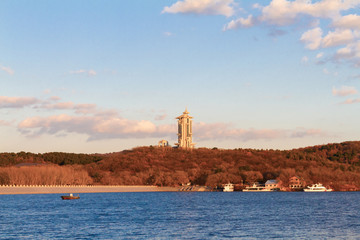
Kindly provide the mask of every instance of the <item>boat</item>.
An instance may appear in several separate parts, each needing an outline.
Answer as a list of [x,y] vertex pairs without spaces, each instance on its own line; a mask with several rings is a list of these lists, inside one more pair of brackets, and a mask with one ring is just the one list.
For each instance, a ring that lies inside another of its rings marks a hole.
[[223,192],[233,192],[234,190],[234,185],[230,183],[226,184],[225,183],[223,190]]
[[329,188],[324,187],[321,183],[318,183],[314,184],[303,189],[304,192],[330,192],[334,190]]
[[69,194],[69,195],[62,196],[60,197],[64,200],[69,200],[80,199],[79,195],[75,196],[73,194]]
[[270,189],[265,187],[265,186],[254,183],[252,186],[249,186],[242,190],[244,192],[269,192],[273,190]]

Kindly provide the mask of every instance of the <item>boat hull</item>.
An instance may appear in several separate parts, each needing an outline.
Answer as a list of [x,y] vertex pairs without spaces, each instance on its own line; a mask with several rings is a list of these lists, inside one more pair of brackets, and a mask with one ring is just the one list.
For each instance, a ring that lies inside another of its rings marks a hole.
[[307,189],[302,190],[305,192],[331,192],[334,190],[330,189],[318,190]]
[[80,197],[78,196],[62,196],[60,197],[64,200],[71,200],[80,199]]
[[241,191],[246,192],[269,192],[272,190],[268,189],[261,189],[257,190],[253,189],[255,190],[251,189],[244,189]]

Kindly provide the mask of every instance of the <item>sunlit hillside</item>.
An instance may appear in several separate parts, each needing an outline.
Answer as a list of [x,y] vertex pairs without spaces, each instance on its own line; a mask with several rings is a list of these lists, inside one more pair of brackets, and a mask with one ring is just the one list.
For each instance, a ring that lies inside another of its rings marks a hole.
[[139,185],[177,186],[188,183],[214,187],[218,185],[230,182],[239,184],[257,182],[263,182],[269,179],[277,179],[282,181],[283,185],[287,185],[290,177],[297,176],[303,179],[309,184],[319,182],[332,187],[336,190],[349,190],[360,189],[360,142],[346,142],[338,144],[331,144],[284,151],[274,150],[235,149],[231,150],[198,148],[190,151],[167,147],[163,148],[151,147],[140,147],[115,153],[103,154],[88,154],[54,153],[38,154],[19,152],[21,153],[0,153],[0,184],[106,184]]

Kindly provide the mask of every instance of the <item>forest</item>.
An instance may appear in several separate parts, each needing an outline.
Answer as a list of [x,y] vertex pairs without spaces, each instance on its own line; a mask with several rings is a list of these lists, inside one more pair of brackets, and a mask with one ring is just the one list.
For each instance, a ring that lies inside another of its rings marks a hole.
[[45,185],[84,184],[121,185],[140,185],[179,186],[183,184],[202,185],[214,187],[230,182],[240,185],[256,182],[264,182],[270,179],[276,179],[281,181],[283,186],[287,186],[290,177],[297,176],[303,179],[307,185],[320,182],[339,191],[354,190],[360,190],[360,141],[354,141],[287,150],[276,150],[197,148],[192,150],[186,150],[168,147],[161,148],[157,147],[139,147],[119,152],[104,154],[79,154],[58,152],[39,154],[23,152],[15,153],[0,153],[0,185]]

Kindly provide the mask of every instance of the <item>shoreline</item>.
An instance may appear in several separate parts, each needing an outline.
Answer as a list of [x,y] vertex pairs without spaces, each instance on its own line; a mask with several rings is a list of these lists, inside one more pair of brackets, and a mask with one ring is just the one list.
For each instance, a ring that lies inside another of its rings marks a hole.
[[94,185],[88,186],[84,185],[56,186],[47,185],[41,186],[23,186],[0,186],[0,195],[28,194],[45,194],[68,193],[99,193],[122,192],[173,192],[178,191],[178,187],[168,187],[146,186],[124,186],[110,185],[112,186],[106,185]]

